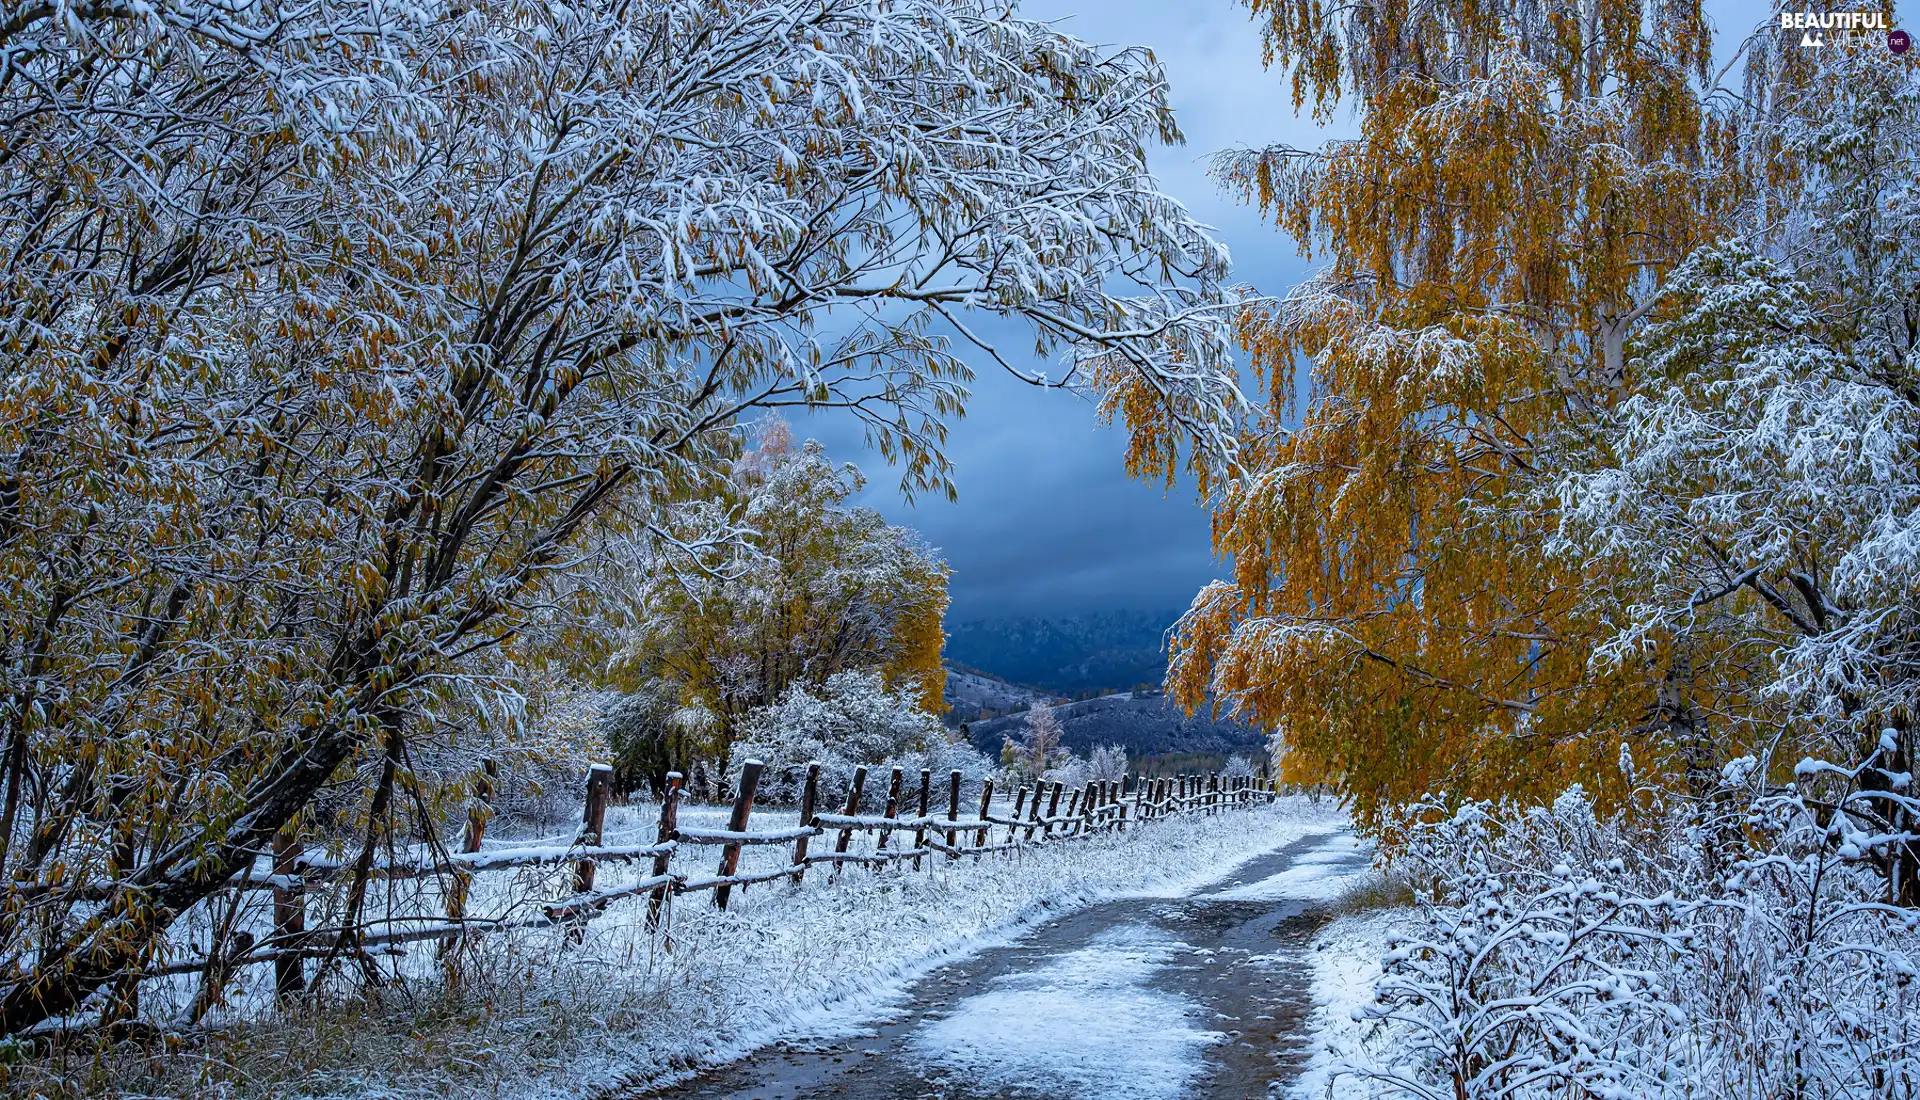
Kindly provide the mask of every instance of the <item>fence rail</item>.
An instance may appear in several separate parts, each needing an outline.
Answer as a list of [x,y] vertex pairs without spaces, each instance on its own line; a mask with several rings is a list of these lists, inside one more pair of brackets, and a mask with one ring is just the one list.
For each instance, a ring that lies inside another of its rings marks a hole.
[[[762,764],[746,763],[726,829],[679,825],[683,776],[669,773],[653,843],[608,845],[601,842],[614,777],[600,764],[590,771],[580,828],[573,843],[484,848],[494,768],[488,761],[469,814],[461,851],[426,858],[395,856],[361,863],[303,851],[287,837],[277,845],[271,875],[237,878],[222,889],[229,892],[273,891],[273,932],[265,938],[236,937],[233,950],[148,968],[140,978],[203,973],[207,982],[222,982],[240,967],[273,964],[277,991],[283,998],[305,988],[305,962],[346,952],[366,956],[405,954],[403,944],[436,941],[444,953],[475,936],[506,930],[563,927],[576,934],[618,902],[647,898],[646,928],[660,931],[670,898],[711,890],[715,906],[725,909],[734,890],[786,879],[798,886],[809,868],[880,867],[911,862],[913,869],[943,863],[1082,839],[1181,814],[1214,814],[1226,809],[1273,801],[1277,788],[1263,777],[1194,775],[1090,782],[1075,789],[1043,781],[1013,790],[1010,811],[996,814],[994,783],[984,782],[976,809],[961,816],[961,772],[948,776],[945,813],[930,812],[931,772],[921,770],[913,813],[904,810],[902,769],[892,768],[883,813],[861,813],[869,769],[856,767],[842,812],[820,810],[819,765],[809,765],[794,825],[750,829]],[[309,890],[357,873],[385,881],[444,877],[444,913],[357,923],[350,927],[307,927]],[[522,915],[487,919],[466,913],[473,878],[520,868],[573,866],[572,892]],[[742,848],[783,846],[792,847],[790,863],[771,869],[741,871]],[[651,861],[649,873],[631,883],[595,888],[598,865]],[[715,846],[722,852],[709,874],[674,867]],[[872,851],[851,851],[852,836],[877,834]],[[832,852],[812,851],[813,840],[834,835]]]

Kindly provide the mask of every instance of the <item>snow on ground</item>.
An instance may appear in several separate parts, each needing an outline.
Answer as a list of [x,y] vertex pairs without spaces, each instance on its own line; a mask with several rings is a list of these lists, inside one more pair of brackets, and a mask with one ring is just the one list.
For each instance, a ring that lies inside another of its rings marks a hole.
[[1264,901],[1290,899],[1325,901],[1335,899],[1370,872],[1371,844],[1347,832],[1330,838],[1296,858],[1287,869],[1269,877],[1222,891],[1212,896],[1222,900]]
[[1376,1025],[1354,1021],[1352,1011],[1372,1002],[1372,983],[1379,977],[1384,946],[1393,927],[1411,919],[1410,910],[1387,909],[1340,917],[1326,924],[1316,936],[1309,956],[1313,969],[1313,995],[1317,1005],[1309,1024],[1313,1031],[1310,1060],[1290,1092],[1298,1100],[1372,1100],[1380,1094],[1364,1081],[1339,1071],[1340,1062],[1357,1056]]
[[953,1014],[928,1025],[914,1037],[915,1051],[935,1064],[992,1088],[1039,1088],[1053,1095],[1091,1100],[1175,1100],[1202,1071],[1201,1051],[1223,1036],[1197,1027],[1201,1007],[1186,999],[1144,987],[1146,980],[1184,948],[1175,939],[1131,924],[1103,934],[1086,947],[1053,958],[1042,969],[1000,976],[986,992],[967,998]]
[[[850,867],[832,887],[817,869],[800,891],[754,888],[737,908],[721,914],[700,899],[684,899],[674,917],[681,946],[662,974],[666,994],[691,1029],[673,1042],[673,1054],[707,1064],[731,1060],[778,1038],[819,1036],[874,1017],[930,969],[982,949],[1009,942],[1031,925],[1093,902],[1121,896],[1179,896],[1226,876],[1247,859],[1345,823],[1335,808],[1290,798],[1270,807],[1158,821],[1120,833],[971,862],[932,862],[930,872],[900,871],[872,874]],[[629,1053],[594,1054],[570,1074],[658,1080],[661,1066],[672,1062],[653,1037]],[[632,923],[625,934],[610,929],[605,950],[620,952]]]
[[[478,940],[454,1002],[442,1000],[439,962],[430,946],[389,961],[390,989],[373,1002],[322,1011],[321,1018],[290,1027],[269,1013],[271,968],[254,967],[236,984],[234,1002],[218,1015],[231,1040],[203,1053],[230,1064],[231,1089],[248,1093],[354,1097],[573,1097],[669,1082],[779,1040],[828,1038],[871,1026],[918,978],[939,965],[1012,940],[1027,928],[1080,906],[1118,897],[1178,897],[1230,875],[1242,862],[1311,834],[1339,830],[1346,823],[1335,806],[1290,797],[1273,805],[1136,824],[1119,833],[954,862],[935,856],[919,870],[814,867],[798,889],[783,881],[737,890],[728,911],[715,910],[709,892],[677,898],[669,907],[670,938],[644,930],[645,899],[619,902],[575,944],[553,929],[494,934]],[[475,911],[564,895],[567,868],[475,879]],[[184,1063],[140,1082],[150,1094],[218,1095],[222,1090]],[[1140,1005],[1181,1044],[1205,1036],[1181,1016],[1178,1002],[1147,999]],[[640,805],[610,818],[607,840],[615,844],[651,837],[651,810]],[[742,871],[784,865],[791,852],[779,845],[747,849]],[[608,864],[596,885],[611,887],[647,869]],[[1155,1080],[1173,1082],[1192,1059],[1171,1054]],[[724,811],[689,808],[682,821],[703,826]],[[1088,1044],[1132,1042],[1126,1035],[1083,1033]],[[754,816],[757,827],[783,826],[788,811]],[[720,858],[718,849],[705,849],[689,867]],[[1008,997],[1037,996],[1041,991],[1008,986]],[[1147,965],[1151,950],[1138,946],[1138,965]]]

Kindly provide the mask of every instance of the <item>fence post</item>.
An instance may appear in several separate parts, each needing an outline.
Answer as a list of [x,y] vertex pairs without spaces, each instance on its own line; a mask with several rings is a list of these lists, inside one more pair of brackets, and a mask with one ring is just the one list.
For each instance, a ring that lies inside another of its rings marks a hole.
[[[739,787],[729,820],[728,831],[737,833],[746,831],[754,799],[764,766],[760,760],[744,761]],[[741,848],[738,842],[724,845],[718,874],[728,878],[737,872]],[[716,907],[723,910],[727,907],[731,891],[731,884],[724,883],[716,887],[714,898]]]
[[[1010,820],[1017,821],[1022,820],[1027,794],[1027,787],[1021,786],[1016,791],[1015,802]],[[1014,842],[1017,831],[1015,827],[1009,825],[1008,843]]]
[[[590,769],[587,786],[583,823],[576,844],[587,847],[601,846],[605,813],[610,799],[613,776],[612,768],[604,764],[593,764]],[[583,858],[576,865],[573,887],[575,894],[589,893],[593,888],[595,879],[594,860]]]
[[[920,774],[920,782],[917,815],[921,822],[916,828],[914,838],[914,848],[919,849],[924,848],[926,833],[925,819],[927,818],[929,809],[931,770],[923,768]],[[920,870],[922,856],[915,855],[913,862],[913,870]]]
[[[855,769],[845,809],[846,816],[857,816],[867,774],[867,766],[859,765]],[[841,828],[836,838],[835,855],[845,854],[849,848],[852,832],[851,828]],[[837,878],[842,863],[836,862],[830,875],[830,881]]]
[[[492,757],[482,759],[482,771],[476,778],[472,799],[469,805],[461,852],[468,854],[477,853],[482,848],[486,826],[492,813],[490,803],[498,773],[498,765]],[[455,869],[446,906],[448,920],[455,922],[463,921],[471,884],[471,872]],[[460,941],[457,936],[451,940],[442,940],[441,955]]]
[[1082,801],[1082,791],[1078,790],[1069,792],[1068,803],[1066,814],[1066,818],[1073,819]]
[[[895,766],[891,768],[889,790],[882,816],[887,819],[895,819],[898,815],[903,776],[901,767]],[[891,831],[890,827],[883,825],[880,830],[876,847],[876,855],[886,851]],[[876,874],[883,865],[877,862],[869,865]]]
[[[820,766],[818,762],[809,762],[801,798],[799,824],[803,827],[812,827],[817,797]],[[791,880],[798,886],[804,879],[807,855],[811,837],[804,835],[796,839],[792,863],[794,869]]]
[[989,839],[992,824],[986,820],[990,813],[993,790],[993,782],[991,778],[987,778],[983,782],[979,814],[981,825],[976,847],[985,847]]
[[[656,840],[656,844],[664,845],[671,841],[677,828],[677,806],[684,778],[681,772],[669,771],[666,776]],[[671,892],[673,883],[666,882],[654,887],[649,898],[646,927],[650,933],[658,928],[663,908]],[[652,876],[657,878],[668,874],[673,853],[669,851],[655,854],[652,867]]]
[[[962,772],[954,769],[949,776],[949,801],[947,817],[949,822],[957,822],[962,781]],[[959,859],[959,848],[961,841],[956,828],[950,826],[944,833],[949,850],[946,855],[950,862]]]
[[1042,832],[1042,839],[1049,839],[1054,824],[1052,819],[1057,816],[1060,800],[1064,787],[1063,782],[1055,782],[1052,787],[1048,808],[1046,812],[1047,819]]
[[[276,999],[286,1002],[304,990],[304,963],[298,954],[305,929],[305,902],[304,885],[284,885],[273,889],[273,941],[281,954],[274,962]],[[300,849],[297,829],[289,825],[276,834],[274,842],[274,876],[291,878],[297,874]]]

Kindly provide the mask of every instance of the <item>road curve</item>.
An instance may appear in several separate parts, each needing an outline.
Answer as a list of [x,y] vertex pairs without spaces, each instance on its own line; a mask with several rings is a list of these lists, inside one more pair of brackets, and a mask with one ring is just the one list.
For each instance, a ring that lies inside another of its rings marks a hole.
[[1307,1058],[1312,975],[1305,953],[1341,880],[1365,869],[1369,855],[1348,833],[1332,832],[1307,837],[1242,865],[1227,881],[1187,897],[1124,899],[1084,908],[1037,926],[1015,941],[932,971],[887,1016],[858,1037],[814,1044],[780,1044],[651,1096],[667,1100],[1253,1100],[1283,1090]]

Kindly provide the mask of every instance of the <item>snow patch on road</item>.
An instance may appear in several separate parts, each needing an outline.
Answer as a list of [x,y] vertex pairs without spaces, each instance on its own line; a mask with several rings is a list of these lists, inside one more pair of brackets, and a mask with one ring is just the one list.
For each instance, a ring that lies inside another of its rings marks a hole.
[[1084,948],[1060,955],[1039,969],[1001,977],[985,992],[965,999],[951,1015],[927,1024],[912,1040],[917,1053],[942,1067],[969,1075],[969,1080],[995,1088],[1040,1087],[1062,1095],[1102,1100],[1174,1100],[1203,1072],[1202,1051],[1223,1036],[1196,1026],[1201,1008],[1187,999],[1144,987],[1146,980],[1184,948],[1177,940],[1145,927],[1130,925],[1105,933]]
[[1294,899],[1321,901],[1334,899],[1369,872],[1371,848],[1368,843],[1348,833],[1340,833],[1302,854],[1284,871],[1254,882],[1231,887],[1208,896],[1222,900],[1267,901]]

